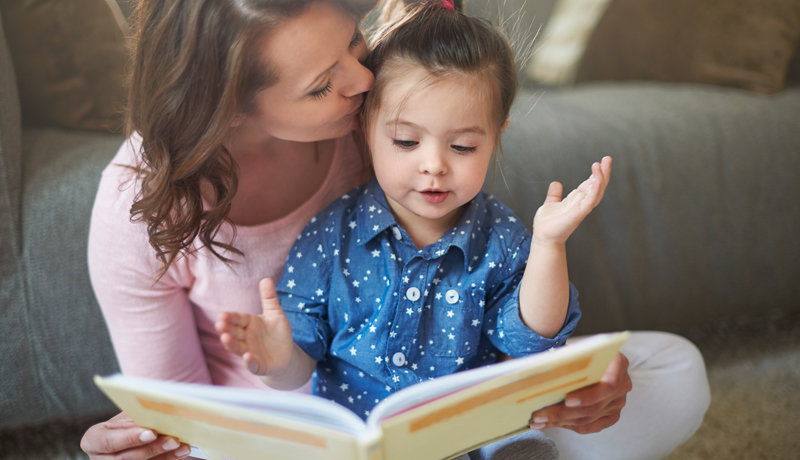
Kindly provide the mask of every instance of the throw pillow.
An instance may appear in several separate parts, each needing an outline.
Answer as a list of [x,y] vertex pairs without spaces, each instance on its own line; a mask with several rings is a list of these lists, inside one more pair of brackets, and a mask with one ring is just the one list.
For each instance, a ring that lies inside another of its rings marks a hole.
[[551,15],[547,21],[539,39],[534,44],[533,53],[525,69],[526,76],[535,82],[551,85],[561,85],[573,83],[580,59],[583,54],[586,43],[611,0],[559,0],[553,8]]
[[127,30],[122,13],[114,0],[8,0],[3,3],[3,19],[16,73],[23,116],[26,121],[57,125],[68,128],[119,132],[122,127],[122,111],[125,98],[124,81],[128,55],[126,39]]
[[576,82],[602,80],[627,80],[631,79],[703,83],[736,87],[760,93],[776,93],[784,87],[789,64],[800,37],[800,0],[671,0],[613,0],[598,23],[587,44],[576,74]]

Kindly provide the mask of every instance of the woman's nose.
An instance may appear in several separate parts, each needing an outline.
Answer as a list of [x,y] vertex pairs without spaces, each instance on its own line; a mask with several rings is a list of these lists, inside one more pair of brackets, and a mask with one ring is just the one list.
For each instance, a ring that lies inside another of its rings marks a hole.
[[371,71],[364,66],[354,55],[346,62],[347,80],[342,89],[342,95],[346,97],[352,97],[367,92],[372,87],[374,80],[374,76]]

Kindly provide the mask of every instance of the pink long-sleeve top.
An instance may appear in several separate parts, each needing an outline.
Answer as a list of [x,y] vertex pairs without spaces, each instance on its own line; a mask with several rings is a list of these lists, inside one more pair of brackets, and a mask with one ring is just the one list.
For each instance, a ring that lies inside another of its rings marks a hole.
[[[123,165],[136,165],[141,142],[137,135],[123,144],[102,175],[92,214],[89,238],[88,261],[91,281],[107,325],[122,373],[173,381],[212,383],[217,385],[268,388],[243,366],[241,358],[225,350],[213,325],[220,312],[234,310],[260,314],[261,309],[257,283],[263,277],[279,278],[287,254],[296,237],[311,217],[335,199],[364,180],[362,161],[350,135],[337,140],[330,171],[322,186],[307,202],[290,214],[276,221],[261,225],[236,227],[235,245],[245,256],[227,255],[237,262],[226,265],[196,241],[194,254],[177,258],[160,281],[155,279],[161,266],[148,242],[146,224],[130,220],[130,209],[139,186],[131,169]],[[222,241],[230,241],[233,227],[225,224],[217,236]]]

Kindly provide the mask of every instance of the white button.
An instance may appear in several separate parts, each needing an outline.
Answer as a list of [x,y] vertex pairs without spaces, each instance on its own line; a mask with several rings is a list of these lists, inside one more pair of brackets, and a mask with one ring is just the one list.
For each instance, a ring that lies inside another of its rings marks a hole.
[[413,302],[413,301],[417,301],[420,297],[420,290],[415,287],[411,287],[407,290],[406,295],[407,299]]
[[392,357],[392,361],[395,366],[399,367],[403,366],[406,362],[406,358],[404,354],[401,352],[396,352]]
[[402,235],[399,228],[398,227],[394,227],[392,228],[394,236],[397,240],[401,240],[402,239]]
[[453,289],[449,289],[445,294],[445,300],[450,304],[454,304],[458,302],[459,300],[459,295],[457,291]]

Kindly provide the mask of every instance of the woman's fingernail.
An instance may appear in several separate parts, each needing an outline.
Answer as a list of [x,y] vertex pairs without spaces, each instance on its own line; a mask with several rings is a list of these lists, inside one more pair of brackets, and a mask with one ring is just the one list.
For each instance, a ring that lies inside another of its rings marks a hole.
[[188,447],[184,447],[174,452],[174,455],[177,457],[182,458],[187,456],[191,453],[191,449],[187,448]]
[[533,418],[533,422],[536,424],[544,424],[548,421],[548,417],[544,416],[536,416]]
[[162,446],[162,448],[166,451],[170,451],[175,449],[179,447],[180,445],[177,441],[171,438],[170,437]]
[[580,400],[576,398],[569,398],[565,400],[565,406],[570,407],[575,407],[580,406]]
[[146,430],[141,433],[139,437],[140,441],[147,443],[154,441],[156,438],[156,436],[154,432],[150,430]]
[[530,428],[533,430],[540,430],[545,428],[547,424],[543,423],[534,423],[530,425]]

